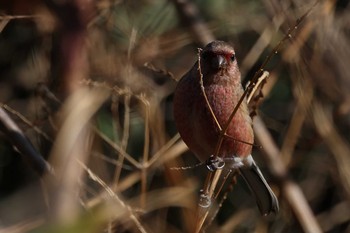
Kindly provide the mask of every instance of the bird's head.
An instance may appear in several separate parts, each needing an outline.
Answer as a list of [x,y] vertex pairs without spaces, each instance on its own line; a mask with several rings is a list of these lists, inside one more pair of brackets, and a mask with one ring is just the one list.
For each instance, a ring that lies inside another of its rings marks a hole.
[[232,46],[231,46],[225,42],[221,41],[214,41],[210,43],[201,51],[201,58],[202,66],[212,70],[213,72],[217,72],[221,70],[224,70],[233,66],[237,66],[237,60],[236,62],[235,52]]

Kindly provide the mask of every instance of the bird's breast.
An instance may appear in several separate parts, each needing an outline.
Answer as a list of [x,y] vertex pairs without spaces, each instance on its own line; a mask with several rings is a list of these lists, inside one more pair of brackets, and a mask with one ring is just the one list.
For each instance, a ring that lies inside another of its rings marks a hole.
[[[243,90],[240,83],[231,85],[224,83],[205,85],[205,91],[208,102],[206,100],[201,90],[199,82],[199,78],[194,75],[195,73],[188,72],[180,81],[175,92],[174,101],[174,115],[177,128],[182,138],[192,152],[202,161],[207,159],[215,153],[215,149],[220,137],[220,128],[225,126],[232,112],[243,94]],[[244,101],[230,123],[226,132],[229,136],[225,138],[221,147],[218,155],[224,157],[240,156],[243,157],[249,155],[252,149],[249,143],[253,143],[253,133],[251,125],[251,120],[248,113],[246,102]]]
[[[223,129],[227,124],[230,117],[243,93],[241,86],[237,88],[233,86],[221,85],[211,85],[205,88],[206,96],[207,94],[208,104],[203,96],[196,100],[194,111],[196,112],[193,114],[198,116],[198,121],[195,122],[196,126],[194,128],[196,129],[195,136],[211,155],[215,152],[216,146],[220,136],[220,128]],[[226,132],[228,136],[224,139],[218,155],[224,157],[235,156],[246,156],[250,154],[252,149],[251,145],[254,139],[251,123],[245,100],[238,109],[233,118],[228,125],[227,131]]]

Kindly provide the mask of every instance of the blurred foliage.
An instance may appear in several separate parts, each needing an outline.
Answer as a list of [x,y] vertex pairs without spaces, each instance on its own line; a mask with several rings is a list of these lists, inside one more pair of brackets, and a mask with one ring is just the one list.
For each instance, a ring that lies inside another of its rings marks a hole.
[[[86,47],[88,55],[88,75],[80,85],[108,93],[108,97],[92,117],[91,123],[105,138],[94,131],[88,136],[85,177],[70,177],[79,180],[79,191],[76,195],[80,214],[67,223],[50,219],[53,209],[48,203],[51,199],[39,176],[34,172],[13,147],[4,133],[0,133],[0,232],[191,232],[198,191],[202,186],[207,171],[204,166],[195,166],[198,160],[178,141],[172,115],[172,95],[177,81],[195,62],[198,47],[202,47],[191,35],[189,25],[182,23],[172,1],[158,0],[128,1],[102,1],[93,2],[94,13],[86,27]],[[339,153],[349,150],[350,119],[349,72],[347,68],[349,54],[349,1],[320,1],[291,37],[265,67],[270,73],[263,100],[259,105],[258,113],[267,125],[278,147],[286,150],[283,159],[288,170],[288,176],[300,186],[317,220],[325,232],[350,232],[348,173],[350,169],[347,165],[349,154]],[[62,73],[60,52],[65,31],[53,12],[41,1],[29,2],[16,0],[0,3],[0,102],[8,105],[50,136],[52,141],[47,140],[13,114],[13,118],[41,154],[50,161],[62,121],[63,108],[68,102],[61,93]],[[251,79],[273,48],[314,3],[309,1],[268,1],[194,0],[203,20],[214,36],[235,45],[244,83]],[[260,147],[253,149],[255,158],[281,200],[281,212],[277,216],[261,218],[247,188],[240,178],[206,232],[225,232],[225,224],[231,224],[235,232],[303,232],[300,222],[283,195],[280,182],[271,172]],[[37,90],[39,84],[44,84],[59,102]],[[312,93],[312,104],[304,104],[305,96]],[[287,148],[289,136],[293,137],[292,148]],[[315,114],[319,102],[323,110]],[[110,199],[116,201],[118,205],[110,205]],[[173,169],[188,166],[192,169]],[[19,18],[25,14],[29,18]],[[78,170],[83,168],[76,164]]]

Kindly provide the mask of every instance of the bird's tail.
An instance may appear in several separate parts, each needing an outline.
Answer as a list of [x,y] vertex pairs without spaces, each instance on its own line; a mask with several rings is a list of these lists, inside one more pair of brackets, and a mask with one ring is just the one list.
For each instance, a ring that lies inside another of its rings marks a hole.
[[259,209],[262,215],[266,216],[271,213],[275,213],[276,214],[279,210],[279,206],[277,198],[269,186],[259,168],[255,163],[250,155],[249,162],[249,166],[244,166],[240,168],[240,172],[249,187],[255,198]]

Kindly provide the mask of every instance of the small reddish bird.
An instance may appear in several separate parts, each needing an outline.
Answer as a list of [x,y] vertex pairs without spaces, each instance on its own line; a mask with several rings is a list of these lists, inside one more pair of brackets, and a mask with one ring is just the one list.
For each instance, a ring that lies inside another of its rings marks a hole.
[[[216,146],[219,139],[220,130],[212,115],[201,90],[200,79],[202,73],[204,88],[208,101],[217,120],[221,127],[224,127],[235,107],[238,103],[244,92],[241,84],[241,76],[236,59],[234,49],[228,43],[221,41],[213,41],[206,46],[200,53],[200,60],[196,62],[189,72],[182,77],[177,86],[174,97],[174,117],[177,128],[183,140],[200,161],[207,161],[215,152]],[[264,178],[260,170],[252,158],[251,154],[254,137],[252,126],[252,121],[249,115],[246,99],[244,100],[239,107],[228,127],[227,132],[228,137],[225,137],[219,151],[219,155],[231,168],[238,169],[255,197],[259,209],[262,215],[267,215],[272,212],[277,213],[279,209],[278,200]]]

